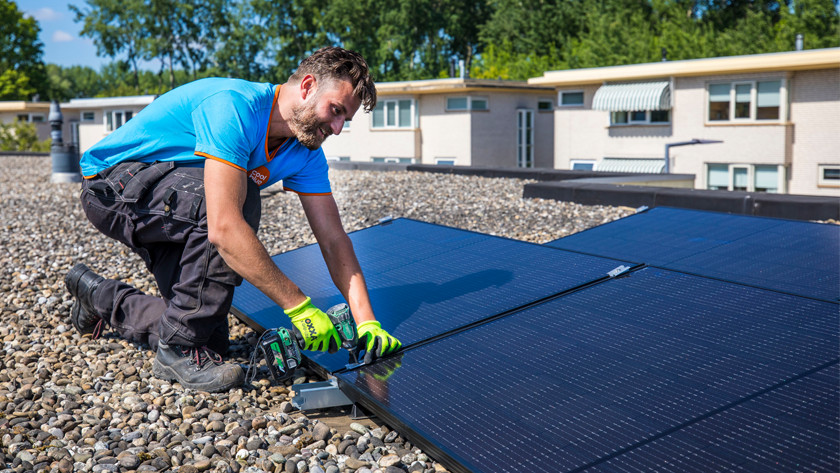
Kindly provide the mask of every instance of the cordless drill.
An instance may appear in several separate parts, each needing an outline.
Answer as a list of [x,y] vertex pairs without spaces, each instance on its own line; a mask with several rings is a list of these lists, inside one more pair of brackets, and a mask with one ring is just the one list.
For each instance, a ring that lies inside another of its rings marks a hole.
[[[278,382],[282,382],[292,377],[302,361],[301,349],[305,346],[304,338],[297,328],[293,325],[291,331],[285,328],[269,329],[262,336],[259,343],[259,347],[273,378]],[[329,308],[326,312],[337,332],[341,341],[341,347],[347,349],[350,355],[350,364],[358,364],[358,356],[357,352],[358,336],[357,328],[347,304],[341,303]]]

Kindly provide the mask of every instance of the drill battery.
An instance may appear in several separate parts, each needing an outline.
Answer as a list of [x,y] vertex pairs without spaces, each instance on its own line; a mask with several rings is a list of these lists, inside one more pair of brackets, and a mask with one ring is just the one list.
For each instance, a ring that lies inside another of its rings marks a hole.
[[292,377],[296,369],[301,365],[302,357],[299,347],[291,333],[285,328],[280,328],[267,330],[260,339],[259,348],[262,353],[267,366],[272,376],[277,383],[282,382]]

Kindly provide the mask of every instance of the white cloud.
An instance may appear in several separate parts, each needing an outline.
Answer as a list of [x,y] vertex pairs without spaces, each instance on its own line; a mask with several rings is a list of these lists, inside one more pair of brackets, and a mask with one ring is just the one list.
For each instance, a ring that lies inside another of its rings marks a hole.
[[56,30],[52,36],[52,42],[69,42],[74,40],[75,38],[69,34],[65,32],[60,30]]
[[39,21],[53,21],[57,20],[61,18],[61,13],[51,8],[45,7],[37,9],[33,12],[30,12],[30,15]]

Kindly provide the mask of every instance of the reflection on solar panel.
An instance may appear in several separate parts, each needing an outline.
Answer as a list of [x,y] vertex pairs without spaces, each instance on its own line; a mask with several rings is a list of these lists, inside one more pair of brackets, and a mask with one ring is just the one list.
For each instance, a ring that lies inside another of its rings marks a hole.
[[840,300],[840,226],[725,214],[719,213],[660,207],[548,243],[552,247],[641,263],[826,300]]
[[[797,416],[795,411],[822,416],[837,396],[826,391],[825,369],[838,365],[838,305],[655,268],[644,268],[628,276],[603,282],[404,352],[400,356],[338,376],[346,392],[456,470],[483,472],[510,471],[579,471],[630,460],[663,466],[684,462],[686,471],[717,471],[728,465],[760,464],[786,454],[786,460],[809,457],[811,466],[837,464],[836,412],[815,422]],[[774,428],[760,429],[767,418],[742,426],[736,423],[756,412],[770,416],[780,408],[784,418]],[[658,441],[676,448],[687,434],[697,458],[673,450],[641,449]],[[717,427],[737,430],[731,438],[720,438]],[[798,396],[798,404],[785,411],[782,403]],[[803,438],[790,439],[790,428]]]
[[[351,233],[351,237],[366,278],[375,314],[385,329],[400,339],[404,346],[430,338],[599,279],[623,262],[557,250],[538,245],[399,218],[389,224]],[[324,309],[343,300],[331,279],[316,244],[272,257],[275,263],[299,285],[318,307]],[[290,327],[288,319],[280,308],[253,286],[246,282],[235,291],[232,311],[258,328]],[[306,353],[315,362],[330,372],[343,368],[346,362],[344,355]]]

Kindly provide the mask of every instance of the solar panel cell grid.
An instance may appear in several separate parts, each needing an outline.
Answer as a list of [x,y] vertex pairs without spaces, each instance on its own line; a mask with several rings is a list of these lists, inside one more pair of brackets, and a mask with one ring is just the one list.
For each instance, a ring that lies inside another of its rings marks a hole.
[[[671,470],[675,467],[685,470],[699,471],[694,461],[697,455],[705,455],[715,459],[728,470],[759,471],[817,471],[834,472],[840,470],[840,437],[838,411],[839,400],[837,387],[840,380],[838,364],[828,367],[719,413],[701,420],[674,433],[657,439],[624,454],[608,460],[586,471],[617,471],[636,472],[649,471],[656,467]],[[683,455],[659,454],[663,452],[683,451]]]
[[656,208],[548,243],[547,246],[602,256],[627,259],[636,262],[800,295],[828,300],[840,300],[840,226],[735,215],[681,209]]
[[[570,471],[605,459],[630,447],[728,407],[756,393],[776,387],[799,374],[837,358],[838,340],[832,328],[838,325],[837,305],[657,269],[649,268],[562,297],[403,353],[399,366],[379,389],[374,404],[398,416],[398,422],[425,438],[432,438],[461,465],[474,471],[519,471],[523,466],[511,461],[517,453],[501,446],[484,450],[502,435],[508,448],[513,440],[546,455],[535,460],[535,471]],[[386,359],[382,364],[339,375],[339,379],[366,397],[372,393],[365,381],[395,361]],[[734,466],[702,449],[691,454],[695,466]],[[774,340],[776,351],[755,347],[755,342],[766,339]],[[463,422],[464,429],[451,429],[452,422]],[[663,347],[657,359],[650,347]]]
[[[388,225],[355,232],[350,235],[364,271],[374,311],[382,326],[407,346],[606,276],[609,271],[625,263],[620,261],[554,250],[543,246],[398,218]],[[331,279],[317,244],[272,257],[276,264],[322,309],[344,301]],[[246,282],[236,290],[233,303],[235,313],[244,314],[263,329],[290,325],[281,309],[253,286]],[[306,353],[314,362],[331,372],[343,368],[347,359],[345,355]]]

